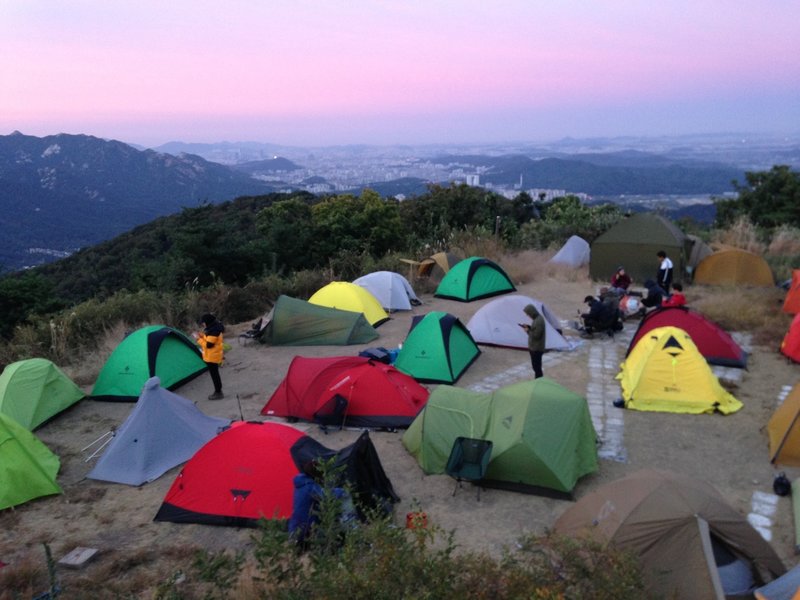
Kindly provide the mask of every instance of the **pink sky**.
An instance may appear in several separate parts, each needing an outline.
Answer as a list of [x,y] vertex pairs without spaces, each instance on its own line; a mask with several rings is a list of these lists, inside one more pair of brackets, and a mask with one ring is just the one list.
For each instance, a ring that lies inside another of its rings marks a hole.
[[741,0],[674,0],[658,3],[642,0],[493,0],[294,0],[285,3],[274,0],[140,0],[119,2],[106,0],[0,0],[0,135],[17,130],[27,134],[84,133],[154,146],[172,140],[208,142],[250,140],[295,145],[492,142],[606,135],[653,135],[742,131],[791,134],[800,132],[800,1],[774,0],[755,4]]

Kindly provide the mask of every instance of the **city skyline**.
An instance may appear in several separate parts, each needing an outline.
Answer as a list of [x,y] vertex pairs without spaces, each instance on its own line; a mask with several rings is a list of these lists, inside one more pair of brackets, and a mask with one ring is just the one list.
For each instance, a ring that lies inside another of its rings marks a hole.
[[779,0],[757,6],[738,0],[678,1],[656,5],[641,0],[543,3],[508,0],[486,3],[474,0],[321,2],[305,0],[275,5],[237,0],[222,4],[204,1],[108,3],[91,0],[57,4],[41,0],[4,0],[0,5],[0,135],[17,130],[30,135],[81,133],[153,146],[171,141],[206,142],[253,140],[287,145],[481,143],[572,137],[674,135],[745,131],[800,132],[800,43],[793,29],[800,18],[800,2]]

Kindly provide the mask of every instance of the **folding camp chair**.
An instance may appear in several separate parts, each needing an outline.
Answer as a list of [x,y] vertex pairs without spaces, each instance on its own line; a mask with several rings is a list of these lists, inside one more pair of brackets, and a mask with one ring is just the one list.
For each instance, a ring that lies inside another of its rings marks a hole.
[[[456,479],[456,485],[453,492],[453,497],[464,480],[477,483],[484,478],[490,460],[493,443],[489,440],[470,438],[459,436],[454,442],[445,470],[447,474]],[[478,485],[477,497],[480,501],[480,485]]]

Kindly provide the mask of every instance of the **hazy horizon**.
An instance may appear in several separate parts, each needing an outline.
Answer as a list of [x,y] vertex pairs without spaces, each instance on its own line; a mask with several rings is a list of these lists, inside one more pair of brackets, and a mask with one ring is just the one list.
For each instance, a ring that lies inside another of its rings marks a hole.
[[111,3],[88,0],[58,4],[43,0],[6,0],[0,4],[0,81],[0,130],[38,136],[77,133],[153,147],[172,141],[203,143],[255,141],[287,146],[479,144],[603,137],[650,137],[755,132],[786,136],[800,131],[800,41],[795,32],[800,2],[779,0],[756,7],[741,0],[680,1],[655,5],[644,0],[542,3],[508,0],[486,3],[473,0],[316,2],[305,0],[277,5],[236,0],[223,4],[199,1]]

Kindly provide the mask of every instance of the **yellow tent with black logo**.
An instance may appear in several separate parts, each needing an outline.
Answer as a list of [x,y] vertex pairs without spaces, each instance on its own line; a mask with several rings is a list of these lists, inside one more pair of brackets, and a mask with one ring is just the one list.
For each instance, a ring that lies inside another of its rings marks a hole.
[[668,326],[654,329],[640,339],[629,354],[616,378],[620,381],[623,399],[627,408],[653,411],[697,414],[719,412],[723,414],[733,413],[742,407],[742,403],[722,387],[689,335],[682,329]]
[[317,291],[309,298],[308,302],[316,305],[364,314],[365,318],[371,326],[376,327],[390,318],[383,309],[379,301],[366,289],[353,283],[336,281],[328,284]]

